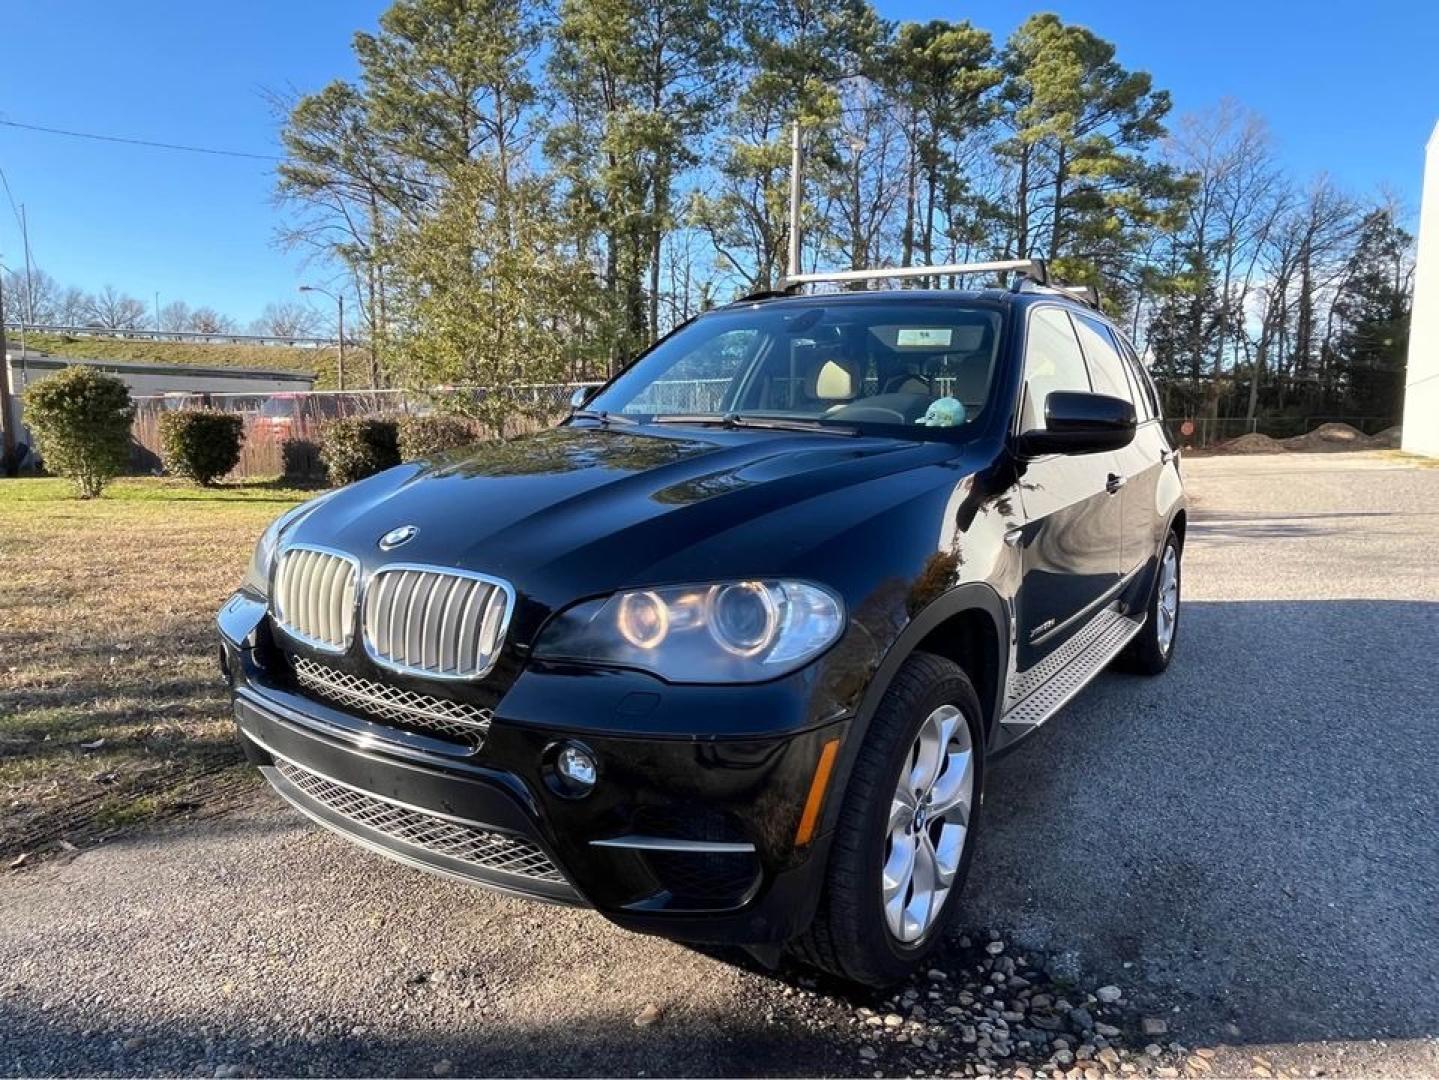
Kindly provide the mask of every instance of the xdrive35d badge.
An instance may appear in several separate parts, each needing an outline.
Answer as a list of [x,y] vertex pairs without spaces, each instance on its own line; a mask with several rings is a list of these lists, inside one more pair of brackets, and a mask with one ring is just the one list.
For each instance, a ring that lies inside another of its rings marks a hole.
[[1079,292],[1047,284],[1042,263],[1028,262],[842,274],[841,281],[1012,270],[1014,285],[973,291],[882,290],[803,293],[816,274],[697,317],[661,341],[547,432],[403,465],[300,505],[265,530],[243,583],[218,618],[241,742],[278,793],[318,822],[372,850],[437,873],[541,900],[591,906],[622,927],[690,941],[739,944],[770,960],[783,950],[849,980],[884,985],[920,967],[955,914],[976,843],[988,765],[1042,725],[1113,660],[1154,675],[1168,666],[1176,644],[1186,514],[1177,453],[1164,432],[1156,389],[1124,336]]

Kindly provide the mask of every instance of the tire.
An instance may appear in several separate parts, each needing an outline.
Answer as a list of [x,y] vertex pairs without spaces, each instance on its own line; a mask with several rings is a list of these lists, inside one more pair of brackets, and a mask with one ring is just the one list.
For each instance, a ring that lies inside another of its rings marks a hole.
[[[841,809],[816,917],[807,931],[788,946],[795,957],[847,981],[872,986],[886,986],[916,972],[939,944],[955,912],[972,855],[983,791],[984,751],[981,704],[969,678],[956,663],[928,653],[915,653],[906,660],[880,703],[854,765]],[[938,744],[938,774],[928,787],[939,799],[926,805],[925,818],[895,826],[902,768],[908,784],[927,768],[919,758],[921,732],[926,732],[925,748]],[[947,870],[946,863],[956,867],[947,887],[927,894],[940,901],[926,905],[913,883],[922,877],[938,883]],[[927,921],[922,924],[885,901],[886,888],[926,911]],[[888,882],[903,879],[902,873],[881,876],[903,862],[907,842],[917,854],[911,862],[911,885],[895,890]],[[930,815],[929,807],[939,807],[963,788],[968,777],[967,814],[957,805],[951,816]],[[952,828],[962,816],[964,824],[960,834],[956,864]],[[896,917],[903,933],[916,934],[904,941],[893,928]],[[966,740],[970,749],[966,760],[956,756]],[[929,844],[933,857],[918,854],[926,838]],[[893,839],[901,833],[898,853]]]
[[[1121,657],[1123,667],[1137,673],[1153,676],[1163,673],[1171,662],[1178,636],[1182,597],[1181,548],[1176,535],[1172,530],[1167,537],[1156,568],[1154,582],[1146,610],[1146,625],[1126,648]],[[1166,636],[1161,605],[1165,602],[1166,566],[1171,557],[1173,561],[1172,621]]]

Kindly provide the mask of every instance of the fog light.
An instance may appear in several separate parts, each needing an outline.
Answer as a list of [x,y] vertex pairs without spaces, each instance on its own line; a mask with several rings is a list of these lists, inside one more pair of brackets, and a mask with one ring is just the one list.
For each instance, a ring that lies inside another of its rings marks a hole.
[[556,761],[556,769],[563,778],[578,789],[588,789],[595,784],[597,777],[597,764],[589,751],[576,744],[569,744],[562,749]]

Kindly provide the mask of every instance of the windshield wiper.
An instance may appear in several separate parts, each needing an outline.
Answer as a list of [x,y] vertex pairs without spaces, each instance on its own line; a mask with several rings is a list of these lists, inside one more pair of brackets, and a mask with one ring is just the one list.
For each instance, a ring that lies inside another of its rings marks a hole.
[[641,422],[633,417],[617,413],[584,409],[571,410],[570,417],[596,420],[604,425],[613,424],[623,426],[636,426]]
[[655,415],[649,419],[652,424],[684,424],[715,425],[730,428],[745,428],[813,432],[846,436],[857,435],[859,430],[849,425],[826,422],[819,419],[746,415],[734,412],[725,414],[685,414]]

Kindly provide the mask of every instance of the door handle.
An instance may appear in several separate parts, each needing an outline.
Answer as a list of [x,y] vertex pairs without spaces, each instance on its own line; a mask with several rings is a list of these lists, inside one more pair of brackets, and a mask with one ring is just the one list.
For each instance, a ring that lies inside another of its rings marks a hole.
[[1167,464],[1177,456],[1177,452],[1171,449],[1162,449],[1160,456],[1162,465]]
[[1112,473],[1108,475],[1106,485],[1106,491],[1111,494],[1117,493],[1127,482],[1127,477]]

